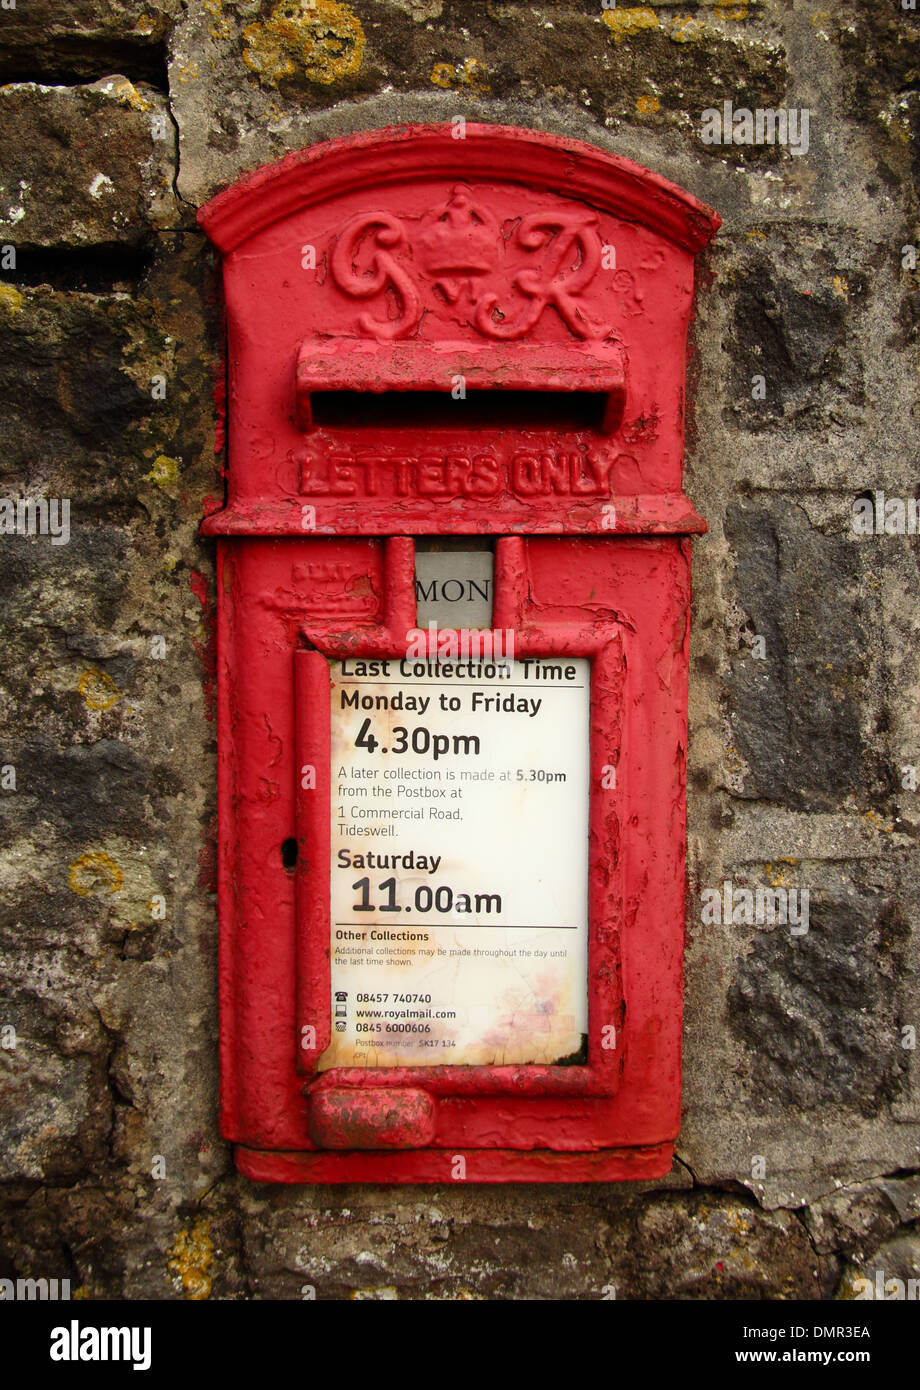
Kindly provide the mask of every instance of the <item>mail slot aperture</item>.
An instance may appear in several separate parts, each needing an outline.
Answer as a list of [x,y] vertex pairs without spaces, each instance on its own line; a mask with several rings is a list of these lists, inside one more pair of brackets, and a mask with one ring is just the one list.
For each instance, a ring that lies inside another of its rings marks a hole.
[[311,426],[339,429],[382,428],[404,428],[408,422],[429,429],[455,429],[458,423],[455,401],[464,401],[462,416],[464,428],[500,428],[553,429],[557,431],[604,430],[610,399],[605,393],[580,391],[563,392],[527,390],[493,392],[473,387],[468,394],[464,382],[448,391],[414,390],[363,393],[340,390],[312,392],[310,398]]
[[[435,351],[420,343],[343,349],[343,344],[304,342],[299,353],[296,377],[297,417],[302,429],[309,431],[325,424],[356,429],[365,423],[415,425],[514,427],[522,431],[551,427],[613,433],[622,419],[626,398],[626,353],[621,342],[572,349],[520,346],[513,355],[505,349],[449,344]],[[451,412],[450,405],[463,401],[471,408],[466,412]]]
[[225,256],[229,399],[227,503],[202,524],[218,541],[221,992],[221,1122],[243,1174],[281,1182],[606,1181],[660,1176],[669,1170],[679,1124],[684,858],[683,822],[691,536],[706,528],[682,489],[684,375],[694,256],[717,230],[717,216],[659,176],[592,147],[526,130],[468,124],[463,142],[442,126],[405,126],[317,146],[257,172],[201,209],[199,220]]

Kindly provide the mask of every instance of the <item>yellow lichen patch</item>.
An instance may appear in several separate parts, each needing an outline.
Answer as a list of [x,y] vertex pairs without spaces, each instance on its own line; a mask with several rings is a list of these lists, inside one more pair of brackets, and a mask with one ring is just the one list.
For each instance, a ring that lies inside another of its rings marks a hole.
[[835,296],[849,300],[849,287],[847,281],[842,277],[838,275],[833,277],[830,282]]
[[101,891],[106,891],[110,894],[118,893],[123,883],[123,875],[121,869],[110,856],[102,852],[88,852],[79,857],[70,864],[68,878],[69,888],[79,896],[87,897]]
[[221,16],[223,9],[223,5],[222,0],[203,0],[205,10],[215,16]]
[[151,35],[154,31],[154,23],[149,15],[142,13],[138,18],[135,29],[139,34],[147,36]]
[[738,1209],[729,1209],[726,1213],[726,1223],[735,1234],[748,1235],[753,1228],[754,1223],[752,1216],[747,1211]]
[[830,21],[830,12],[816,12],[811,18],[811,24],[815,26]]
[[774,862],[765,865],[765,873],[767,880],[771,887],[789,887],[793,881],[792,876],[787,869],[779,868],[778,865],[796,865],[798,860],[790,858],[781,858]]
[[200,71],[198,63],[194,61],[190,61],[178,69],[176,74],[179,81],[185,83],[197,79]]
[[744,772],[747,765],[741,756],[738,750],[733,746],[727,746],[724,752],[724,764],[727,771],[731,774],[738,775]]
[[476,58],[467,58],[463,63],[455,65],[448,62],[437,62],[432,69],[431,80],[434,85],[447,89],[459,90],[465,87],[481,93],[488,93],[491,89],[485,78],[486,70]]
[[262,82],[274,87],[285,78],[294,76],[301,67],[308,80],[327,85],[359,71],[363,60],[365,37],[360,20],[347,5],[333,0],[280,0],[264,23],[252,23],[242,32],[246,44],[242,59]]
[[621,43],[640,31],[659,27],[659,20],[654,11],[647,7],[636,7],[636,8],[605,10],[603,14],[603,20],[612,31],[615,42]]
[[112,89],[113,93],[119,102],[136,110],[145,112],[151,110],[151,103],[140,94],[128,78],[120,78],[114,85]]
[[694,42],[703,38],[706,32],[706,23],[692,16],[678,16],[674,20],[668,36],[673,42],[682,43]]
[[177,1276],[188,1299],[192,1301],[201,1301],[208,1298],[211,1292],[212,1282],[209,1271],[213,1255],[213,1244],[209,1230],[209,1223],[204,1219],[198,1219],[191,1230],[181,1230],[178,1234],[174,1245],[170,1251],[169,1269]]
[[[652,8],[644,7],[616,8],[604,11],[603,20],[612,31],[615,42],[621,43],[642,30],[661,28],[672,42],[679,43],[699,42],[709,34],[718,35],[720,31],[708,17],[700,18],[692,14],[665,15],[660,18]],[[724,22],[744,22],[749,16],[748,5],[745,0],[735,4],[720,4],[713,7],[712,14],[714,20]]]
[[648,95],[643,95],[638,97],[636,104],[636,109],[639,115],[652,115],[660,112],[660,101],[656,96]]
[[22,295],[14,286],[6,284],[0,284],[0,304],[11,314],[19,312],[21,310],[23,299]]
[[873,810],[869,809],[860,813],[862,818],[876,828],[886,833],[891,833],[894,828],[894,821],[886,821]]
[[161,487],[175,483],[179,475],[179,460],[160,454],[154,461],[152,468],[146,479]]
[[716,5],[713,9],[713,13],[716,18],[724,21],[743,22],[749,17],[748,6],[747,2],[731,5]]
[[753,240],[766,240],[767,238],[765,233],[758,229],[753,229],[747,232],[747,238]]
[[122,693],[108,674],[96,668],[90,668],[82,674],[78,683],[78,690],[91,710],[107,710],[115,704]]

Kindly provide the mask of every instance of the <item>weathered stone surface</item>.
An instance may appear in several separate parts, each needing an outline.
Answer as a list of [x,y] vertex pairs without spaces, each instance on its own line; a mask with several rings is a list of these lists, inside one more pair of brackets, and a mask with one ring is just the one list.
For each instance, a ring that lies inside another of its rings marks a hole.
[[17,1048],[0,1053],[0,1071],[4,1113],[0,1121],[0,1179],[21,1178],[60,1180],[75,1176],[104,1156],[111,1102],[107,1091],[104,1067],[99,1057],[62,1058],[59,1041],[52,1035],[50,1044],[43,1045],[29,1021],[28,997],[8,997],[3,1008],[4,1018],[17,1026]]
[[[652,1201],[639,1218],[632,1241],[633,1262],[624,1269],[624,1284],[639,1297],[658,1299],[707,1299],[820,1298],[827,1279],[827,1266],[817,1259],[798,1220],[788,1212],[765,1213],[730,1197],[705,1193],[693,1195],[689,1201],[672,1199]],[[647,1251],[658,1252],[650,1267],[647,1262]]]
[[[152,515],[165,507],[171,511],[171,527],[180,523],[179,495],[190,487],[189,469],[200,459],[199,493],[214,487],[212,395],[218,371],[216,324],[201,323],[202,307],[213,292],[213,273],[199,235],[162,239],[161,254],[145,261],[140,284],[117,280],[114,292],[99,294],[41,285],[0,285],[0,489],[7,494],[70,497],[73,531],[102,508],[107,519],[131,517],[140,494]],[[64,282],[80,276],[68,260],[59,275]],[[184,514],[184,526],[193,531],[197,518]],[[28,252],[19,265],[29,265]]]
[[109,1184],[105,1190],[88,1183],[67,1188],[37,1187],[24,1184],[8,1187],[0,1211],[0,1274],[10,1278],[29,1270],[31,1277],[71,1279],[71,1296],[82,1299],[109,1298],[176,1299],[237,1298],[246,1293],[239,1265],[238,1223],[227,1202],[209,1195],[188,1203],[165,1191],[165,1183],[127,1187]]
[[[156,341],[156,326],[125,297],[107,302],[85,294],[56,294],[46,287],[16,289],[9,286],[0,309],[0,341],[3,347],[0,375],[0,434],[5,482],[28,493],[52,486],[52,493],[73,493],[74,524],[81,508],[91,507],[102,494],[111,503],[119,493],[133,497],[139,477],[136,470],[102,469],[99,464],[108,455],[128,450],[141,422],[155,414],[156,403],[129,370],[144,340],[165,356],[167,344]],[[40,449],[33,430],[36,417],[44,422]]]
[[869,268],[855,267],[852,245],[843,256],[811,246],[800,259],[789,238],[773,232],[776,243],[767,253],[759,238],[722,281],[722,293],[733,291],[731,409],[755,432],[785,420],[799,430],[854,423],[864,402],[859,305],[867,293]]
[[[700,114],[724,88],[758,101],[780,101],[787,76],[777,30],[746,19],[747,10],[703,7],[696,16],[676,15],[670,9],[497,5],[405,5],[369,0],[359,6],[323,0],[303,9],[280,2],[245,11],[216,0],[193,0],[171,37],[170,87],[181,135],[180,190],[189,201],[201,201],[240,173],[306,142],[321,108],[364,94],[414,93],[428,103],[428,116],[419,111],[416,119],[450,120],[452,116],[533,124],[533,113],[573,94],[588,133],[632,122],[649,131],[698,128]],[[380,125],[406,118],[390,96],[384,105],[392,114],[368,123]],[[347,108],[337,123],[339,131],[355,128]],[[777,150],[753,152],[761,161],[776,162]]]
[[735,554],[738,603],[745,616],[729,688],[732,732],[743,767],[738,788],[743,796],[779,801],[794,808],[829,810],[848,794],[867,795],[890,786],[890,773],[882,768],[866,729],[863,707],[871,692],[868,644],[871,610],[862,585],[858,550],[848,538],[829,536],[811,527],[798,508],[780,498],[758,498],[733,504],[726,515],[726,534]]
[[298,1298],[305,1283],[314,1286],[317,1298],[516,1299],[666,1299],[818,1297],[836,1271],[832,1264],[816,1259],[801,1222],[786,1212],[764,1214],[751,1204],[720,1194],[630,1195],[629,1190],[573,1188],[539,1195],[537,1203],[522,1189],[461,1195],[456,1189],[429,1189],[423,1194],[321,1191],[305,1199],[294,1193],[269,1194],[264,1188],[244,1198],[243,1248],[246,1266],[260,1272],[256,1289],[260,1297]]
[[125,69],[135,78],[153,78],[162,71],[162,49],[170,24],[180,10],[180,0],[74,0],[64,8],[53,0],[20,0],[15,8],[3,9],[0,19],[0,77],[10,81],[41,75],[48,80],[94,79],[103,73]]
[[906,1178],[886,1178],[846,1188],[818,1199],[804,1212],[804,1220],[817,1250],[822,1253],[837,1251],[852,1256],[856,1262],[863,1262],[875,1248],[895,1233],[900,1225],[920,1219],[920,1176]]
[[920,35],[914,11],[901,5],[888,7],[874,5],[863,0],[846,0],[828,19],[828,29],[842,55],[841,82],[849,113],[854,119],[874,122],[895,141],[915,143],[917,134],[917,107],[911,91],[920,65]]
[[788,927],[755,931],[749,953],[739,961],[728,999],[730,1025],[749,1049],[753,1102],[760,1109],[784,1105],[807,1111],[821,1105],[857,1109],[872,1117],[900,1090],[903,1066],[897,1005],[897,984],[908,926],[896,905],[866,896],[834,901],[812,896],[807,933],[793,938]]
[[906,1301],[916,1302],[920,1297],[920,1235],[913,1229],[883,1244],[870,1256],[845,1267],[836,1295],[841,1300],[901,1302]]
[[[214,908],[197,884],[213,808],[213,777],[175,753],[186,746],[211,747],[213,645],[204,608],[209,558],[196,539],[203,496],[217,484],[211,406],[215,361],[206,321],[208,282],[199,236],[165,238],[134,297],[4,286],[3,493],[70,501],[69,534],[61,545],[49,535],[5,536],[0,581],[4,658],[0,689],[1,763],[16,776],[0,793],[2,913],[0,917],[0,1023],[16,1028],[16,1047],[0,1051],[7,1083],[0,1090],[0,1144],[6,1177],[68,1181],[117,1161],[149,1176],[157,1153],[176,1201],[227,1162],[215,1143],[213,1110],[200,1111],[191,1082],[214,1086]],[[150,391],[156,374],[164,391]]]
[[762,864],[766,861],[778,861],[780,870],[801,860],[819,861],[854,861],[866,859],[876,860],[910,848],[910,837],[902,829],[899,834],[892,825],[869,814],[807,814],[761,804],[755,805],[742,803],[733,808],[722,842],[725,862],[733,866]]
[[28,276],[27,247],[82,246],[103,243],[136,243],[155,227],[169,225],[177,220],[173,191],[175,132],[163,98],[147,86],[135,87],[127,78],[115,76],[86,87],[50,87],[28,82],[0,87],[0,115],[6,135],[0,153],[0,240],[18,248],[17,269]]

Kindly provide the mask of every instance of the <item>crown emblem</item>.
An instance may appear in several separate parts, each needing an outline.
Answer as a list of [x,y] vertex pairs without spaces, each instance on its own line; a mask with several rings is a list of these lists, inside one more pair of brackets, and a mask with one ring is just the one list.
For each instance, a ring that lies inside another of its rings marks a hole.
[[415,241],[415,257],[421,271],[433,279],[451,305],[458,301],[466,284],[473,295],[472,283],[476,278],[485,276],[493,269],[500,237],[499,229],[490,214],[475,205],[468,188],[458,184],[441,210],[428,213],[422,220]]

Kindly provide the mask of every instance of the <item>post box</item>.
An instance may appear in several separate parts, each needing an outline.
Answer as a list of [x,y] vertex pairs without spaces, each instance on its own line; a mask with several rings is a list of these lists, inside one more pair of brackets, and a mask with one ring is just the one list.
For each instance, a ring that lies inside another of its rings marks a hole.
[[706,528],[682,490],[685,359],[695,256],[719,227],[717,215],[656,174],[585,144],[528,130],[460,123],[381,130],[310,147],[250,175],[200,209],[200,223],[223,254],[227,328],[228,496],[202,525],[217,541],[221,1120],[242,1172],[262,1182],[594,1181],[651,1178],[668,1172],[679,1127],[690,537]]

